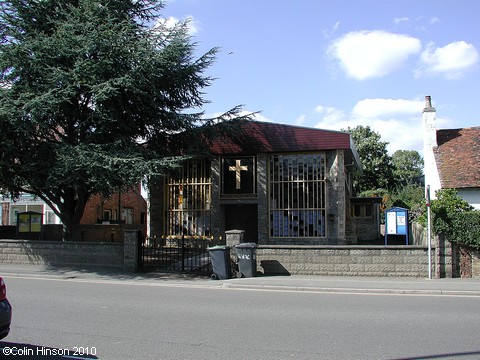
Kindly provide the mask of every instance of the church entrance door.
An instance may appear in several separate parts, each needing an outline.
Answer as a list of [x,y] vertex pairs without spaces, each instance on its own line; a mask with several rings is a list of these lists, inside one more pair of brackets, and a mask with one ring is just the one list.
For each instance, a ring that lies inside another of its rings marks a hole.
[[258,206],[255,204],[246,204],[244,205],[225,205],[225,230],[244,230],[244,242],[258,242]]

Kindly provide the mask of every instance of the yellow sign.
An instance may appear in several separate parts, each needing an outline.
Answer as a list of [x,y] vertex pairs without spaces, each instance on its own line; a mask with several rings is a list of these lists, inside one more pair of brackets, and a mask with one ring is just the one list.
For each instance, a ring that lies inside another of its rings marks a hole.
[[42,222],[42,215],[40,214],[31,214],[30,232],[41,232]]
[[26,213],[28,214],[19,214],[18,217],[18,231],[22,233],[26,232],[30,232],[30,214]]
[[28,212],[24,213],[18,213],[18,233],[28,233],[32,232],[39,233],[42,231],[42,213],[35,213]]

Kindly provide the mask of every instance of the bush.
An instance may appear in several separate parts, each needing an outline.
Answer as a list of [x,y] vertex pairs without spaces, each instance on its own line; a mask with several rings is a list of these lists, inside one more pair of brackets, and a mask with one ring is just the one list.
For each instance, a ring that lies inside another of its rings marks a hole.
[[467,245],[472,247],[480,251],[480,211],[465,211],[454,213],[451,217],[451,230],[449,234],[449,240],[452,242]]
[[433,228],[436,233],[440,234],[451,235],[456,231],[453,226],[453,218],[456,214],[474,210],[465,200],[460,197],[455,189],[442,189],[436,192],[436,200],[431,201],[431,206],[433,221]]

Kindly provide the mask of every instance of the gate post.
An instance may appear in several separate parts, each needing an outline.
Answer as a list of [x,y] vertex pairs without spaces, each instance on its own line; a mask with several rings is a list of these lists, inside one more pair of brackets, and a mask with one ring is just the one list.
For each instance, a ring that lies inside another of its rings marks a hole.
[[226,237],[225,235],[226,241],[226,246],[235,247],[233,246],[244,242],[244,235],[245,231],[243,230],[239,230],[233,229],[235,230],[231,230],[225,231]]
[[139,268],[139,230],[124,230],[124,270],[130,272],[137,272]]
[[[225,231],[225,236],[226,246],[230,247],[230,248],[235,250],[235,245],[239,244],[244,242],[244,238],[245,230],[240,230],[235,229],[231,230]],[[230,254],[231,264],[235,264],[233,265],[235,269],[235,270],[239,270],[236,264],[237,262],[236,253],[237,252],[233,251]]]

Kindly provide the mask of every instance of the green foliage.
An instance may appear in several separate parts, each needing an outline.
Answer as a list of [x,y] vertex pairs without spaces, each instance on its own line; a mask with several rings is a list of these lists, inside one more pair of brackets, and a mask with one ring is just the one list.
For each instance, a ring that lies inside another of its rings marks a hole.
[[480,251],[480,211],[464,211],[462,212],[458,212],[453,214],[450,221],[451,229],[449,239],[453,242],[470,246]]
[[456,231],[453,226],[453,217],[458,213],[474,210],[471,206],[459,196],[457,191],[454,189],[442,189],[436,192],[436,199],[431,201],[431,205],[433,229],[436,233],[440,233],[450,235]]
[[363,197],[381,197],[388,196],[390,192],[384,189],[374,189],[376,190],[371,189],[370,190],[366,190],[361,192],[358,196]]
[[424,213],[425,209],[424,188],[418,185],[412,184],[390,191],[382,189],[365,191],[360,194],[360,196],[371,197],[382,197],[382,202],[381,206],[382,214],[382,220],[384,217],[384,211],[394,207],[401,207],[409,210],[409,220],[414,221]]
[[[460,197],[455,189],[443,189],[436,192],[437,199],[431,200],[432,223],[434,233],[446,235],[451,242],[467,245],[480,250],[480,211],[472,211],[473,209],[469,204]],[[424,188],[418,185],[411,184],[397,189],[391,193],[378,191],[364,192],[363,196],[383,196],[382,210],[387,210],[392,207],[396,206],[409,209],[409,222],[417,221],[427,227],[427,208],[424,193]]]
[[453,214],[451,220],[451,230],[450,234],[449,239],[453,242],[470,246],[480,251],[480,211],[464,211]]
[[[480,211],[476,211],[465,201],[460,197],[455,189],[443,189],[436,192],[437,199],[431,200],[431,207],[433,231],[438,234],[443,234],[447,236],[448,240],[454,243],[464,244],[480,250]],[[427,225],[427,214],[425,210],[418,221],[425,226]]]
[[396,206],[408,209],[409,211],[409,217],[410,221],[414,221],[422,215],[425,210],[426,206],[424,194],[424,189],[422,186],[412,184],[396,189],[393,193],[390,200],[391,202],[390,207]]
[[361,161],[363,166],[363,175],[358,177],[354,181],[354,188],[357,193],[369,190],[384,189],[392,189],[393,185],[393,167],[391,158],[388,154],[386,147],[388,143],[380,141],[381,137],[380,134],[374,131],[368,126],[358,126],[352,129],[350,128],[346,129],[351,135],[358,152]]
[[396,187],[400,187],[408,185],[414,183],[415,179],[417,179],[422,176],[423,170],[423,160],[418,152],[413,150],[397,150],[392,157],[393,170],[393,174],[395,181]]
[[144,176],[159,174],[176,165],[182,159],[175,155],[191,156],[206,153],[208,144],[219,134],[230,130],[235,122],[225,121],[238,118],[238,106],[216,119],[204,119],[201,108],[206,102],[202,90],[211,84],[212,79],[203,74],[214,62],[217,49],[213,49],[195,59],[195,44],[191,42],[185,21],[172,28],[161,25],[151,28],[164,2],[157,0],[65,0],[9,0],[1,2],[0,23],[0,188],[11,193],[28,192],[39,196],[49,204],[66,225],[79,223],[86,202],[93,193],[104,193],[136,183]]
[[354,188],[357,194],[364,194],[367,192],[374,192],[379,193],[383,190],[389,192],[402,187],[415,183],[415,180],[422,176],[423,170],[423,160],[417,151],[409,150],[398,150],[390,157],[387,151],[388,142],[382,142],[380,134],[374,131],[368,126],[359,126],[345,130],[350,133],[357,150],[363,166],[363,175],[357,177],[354,181]]

